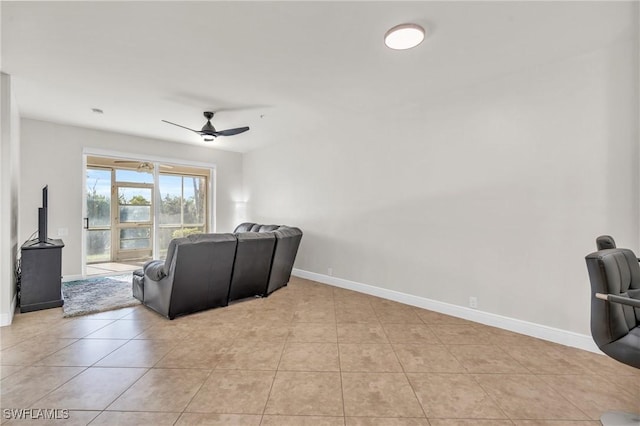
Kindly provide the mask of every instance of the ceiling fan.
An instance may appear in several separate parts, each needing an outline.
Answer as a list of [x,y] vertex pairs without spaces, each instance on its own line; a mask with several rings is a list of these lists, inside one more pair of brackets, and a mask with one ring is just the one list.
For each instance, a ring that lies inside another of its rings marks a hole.
[[[115,159],[114,164],[137,164],[136,170],[141,171],[153,171],[154,167],[154,164],[150,162],[143,161],[125,160],[116,160]],[[165,165],[164,164],[160,166],[163,168],[168,168],[170,169],[174,167],[167,165]]]
[[213,141],[216,137],[221,136],[230,136],[242,133],[249,130],[249,127],[242,127],[218,131],[215,129],[210,120],[214,117],[215,112],[205,111],[207,112],[202,113],[207,120],[207,123],[203,126],[201,130],[196,130],[174,123],[164,120],[160,120],[166,123],[170,124],[189,130],[198,134],[203,137],[204,141],[207,142]]

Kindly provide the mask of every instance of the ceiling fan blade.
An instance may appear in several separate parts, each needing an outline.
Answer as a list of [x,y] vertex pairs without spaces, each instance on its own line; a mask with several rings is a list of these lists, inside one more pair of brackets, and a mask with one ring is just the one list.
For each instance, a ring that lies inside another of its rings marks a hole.
[[140,161],[126,160],[114,160],[113,162],[117,164],[133,164],[140,163]]
[[200,134],[200,131],[189,128],[172,122],[170,122],[166,120],[160,120],[162,121],[169,124],[183,128],[199,134]]
[[216,132],[216,136],[229,136],[239,134],[249,130],[251,128],[247,127],[239,127],[241,128],[236,128],[224,130]]

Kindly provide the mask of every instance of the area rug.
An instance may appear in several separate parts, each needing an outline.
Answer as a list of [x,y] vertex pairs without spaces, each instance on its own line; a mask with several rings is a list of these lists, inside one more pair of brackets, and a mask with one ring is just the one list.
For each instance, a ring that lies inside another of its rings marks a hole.
[[73,317],[117,309],[137,305],[141,303],[132,296],[132,274],[128,273],[115,276],[90,278],[82,280],[66,282],[62,283],[62,290],[64,301],[63,309],[64,317]]

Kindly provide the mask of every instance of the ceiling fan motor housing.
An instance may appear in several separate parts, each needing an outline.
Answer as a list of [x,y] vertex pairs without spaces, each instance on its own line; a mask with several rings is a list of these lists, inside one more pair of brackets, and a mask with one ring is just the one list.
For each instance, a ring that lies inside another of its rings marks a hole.
[[216,130],[214,126],[212,125],[210,121],[206,121],[208,122],[202,127],[201,131],[204,133],[212,133],[216,132]]
[[204,113],[205,118],[207,118],[207,123],[202,127],[201,131],[204,133],[215,133],[216,131],[215,127],[211,124],[210,120],[214,117],[214,112],[207,112],[209,111],[205,112]]

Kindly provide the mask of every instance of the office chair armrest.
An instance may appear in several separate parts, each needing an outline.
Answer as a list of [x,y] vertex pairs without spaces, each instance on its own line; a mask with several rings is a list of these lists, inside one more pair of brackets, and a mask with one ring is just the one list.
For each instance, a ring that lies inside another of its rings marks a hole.
[[634,299],[626,297],[616,295],[608,294],[596,293],[595,296],[600,299],[615,303],[626,305],[638,308],[640,308],[640,299]]

